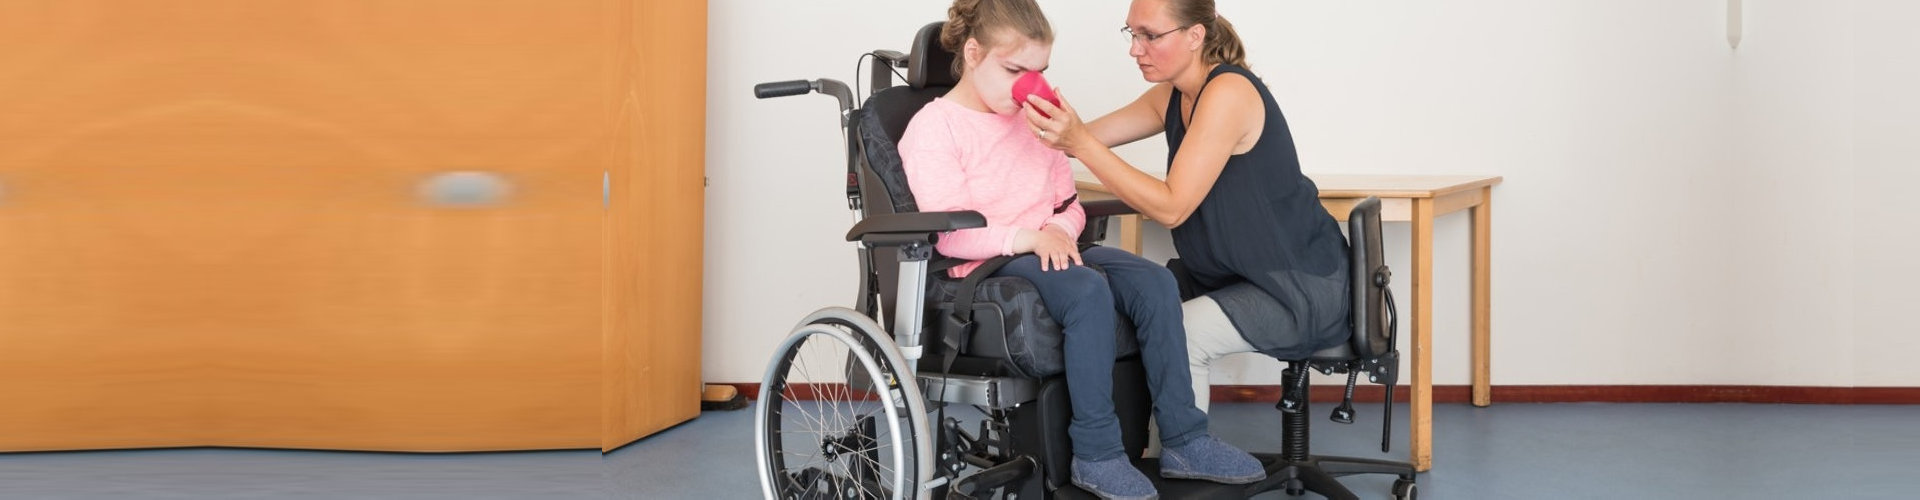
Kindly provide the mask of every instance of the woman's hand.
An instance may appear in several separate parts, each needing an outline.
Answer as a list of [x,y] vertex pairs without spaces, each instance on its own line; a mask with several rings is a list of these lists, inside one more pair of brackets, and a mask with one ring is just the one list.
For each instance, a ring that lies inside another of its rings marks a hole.
[[1097,142],[1088,131],[1085,124],[1063,94],[1056,88],[1054,92],[1061,105],[1057,106],[1036,95],[1028,95],[1023,107],[1031,129],[1038,139],[1052,148],[1077,157],[1081,148]]
[[1082,264],[1081,257],[1074,239],[1063,229],[1053,224],[1049,224],[1044,228],[1036,233],[1032,252],[1040,259],[1041,269],[1045,271],[1067,269],[1070,264]]

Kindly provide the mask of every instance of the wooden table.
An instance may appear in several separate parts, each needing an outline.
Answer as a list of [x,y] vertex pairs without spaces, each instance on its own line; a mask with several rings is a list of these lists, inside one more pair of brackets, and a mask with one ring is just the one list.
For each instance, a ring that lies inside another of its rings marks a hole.
[[[1410,280],[1413,298],[1409,311],[1411,318],[1411,369],[1412,460],[1419,471],[1431,469],[1431,391],[1433,222],[1436,217],[1466,209],[1472,216],[1471,352],[1472,374],[1472,404],[1483,407],[1490,405],[1490,265],[1491,189],[1503,181],[1500,176],[1456,175],[1308,175],[1317,184],[1322,205],[1337,219],[1344,221],[1354,204],[1370,196],[1380,197],[1382,220],[1411,223],[1412,251]],[[1139,254],[1142,246],[1141,215],[1127,215],[1117,220],[1119,247]],[[1087,172],[1078,172],[1077,181],[1083,200],[1112,199],[1110,192]]]

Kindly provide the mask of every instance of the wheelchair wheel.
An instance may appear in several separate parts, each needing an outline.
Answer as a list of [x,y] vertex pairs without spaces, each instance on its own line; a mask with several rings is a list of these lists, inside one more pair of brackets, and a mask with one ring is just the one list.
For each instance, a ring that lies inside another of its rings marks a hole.
[[755,415],[757,455],[763,492],[768,499],[865,499],[900,500],[926,498],[921,482],[931,476],[931,434],[926,431],[925,403],[895,344],[872,320],[845,308],[829,308],[811,316],[796,329],[777,350],[763,382]]

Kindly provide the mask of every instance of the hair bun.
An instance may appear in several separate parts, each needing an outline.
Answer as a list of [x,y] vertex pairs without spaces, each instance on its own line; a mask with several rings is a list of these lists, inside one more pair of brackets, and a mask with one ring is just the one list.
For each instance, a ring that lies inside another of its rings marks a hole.
[[973,27],[975,23],[980,0],[956,0],[948,11],[948,18],[942,29],[940,40],[942,47],[948,51],[958,53],[964,45],[966,40],[972,36]]

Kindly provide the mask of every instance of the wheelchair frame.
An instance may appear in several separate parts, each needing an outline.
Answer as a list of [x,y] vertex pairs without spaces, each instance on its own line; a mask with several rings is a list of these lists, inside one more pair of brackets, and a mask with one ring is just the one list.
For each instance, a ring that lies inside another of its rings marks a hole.
[[[896,447],[911,447],[914,457],[894,470],[908,479],[888,481],[894,485],[839,484],[837,490],[875,486],[891,499],[965,498],[1010,486],[1022,490],[1009,496],[1045,496],[1044,481],[1031,481],[1042,466],[1030,456],[992,453],[987,448],[1006,450],[1014,431],[1008,411],[1042,397],[1040,381],[946,373],[924,376],[915,370],[924,353],[926,286],[935,232],[985,226],[985,218],[976,212],[889,214],[880,218],[867,218],[862,187],[861,148],[853,130],[860,110],[849,86],[832,78],[756,84],[755,97],[768,98],[819,93],[835,97],[840,107],[840,125],[846,137],[848,175],[847,198],[856,223],[848,238],[859,243],[856,248],[863,276],[855,308],[829,307],[818,310],[799,323],[777,351],[762,384],[756,416],[756,451],[763,493],[768,498],[867,498],[844,491],[827,492],[809,486],[790,492],[800,478],[775,477],[779,464],[768,435],[778,433],[765,408],[775,404],[788,383],[779,375],[784,362],[805,339],[825,335],[851,346],[855,344],[872,352],[855,351],[847,369],[864,371],[866,378],[848,377],[849,392],[872,392],[891,403],[882,407],[888,419],[901,421],[909,431]],[[882,329],[879,285],[872,253],[877,246],[897,251],[898,271],[891,329]],[[989,414],[977,437],[959,428],[956,420],[942,423],[937,432],[928,421],[927,404],[965,404],[981,408]],[[874,95],[890,87],[892,67],[906,67],[906,54],[884,50],[871,53],[878,61],[870,75]],[[984,471],[951,483],[969,465]],[[869,482],[875,478],[852,478],[849,483]],[[938,394],[937,401],[924,397],[928,394]],[[898,383],[902,380],[917,380],[916,384]]]
[[[1035,459],[1030,441],[1049,439],[1049,407],[1065,408],[1064,381],[944,373],[922,374],[918,370],[924,354],[926,293],[934,240],[939,232],[985,226],[984,217],[973,211],[884,214],[870,217],[862,197],[873,187],[861,167],[865,157],[855,128],[864,117],[851,89],[839,80],[821,79],[756,84],[755,95],[761,99],[821,92],[837,98],[846,148],[848,206],[856,220],[847,240],[855,241],[862,277],[855,308],[826,307],[801,320],[776,352],[762,383],[755,418],[757,466],[763,493],[768,499],[879,498],[893,500],[941,498],[968,499],[998,493],[1008,498],[1045,498],[1079,491],[1047,471],[1065,466]],[[1220,498],[1228,488],[1243,495],[1275,490],[1297,495],[1310,488],[1333,498],[1354,498],[1331,477],[1359,473],[1397,473],[1393,497],[1412,500],[1414,493],[1412,465],[1378,460],[1310,456],[1306,446],[1307,370],[1348,374],[1347,401],[1335,410],[1334,421],[1352,423],[1352,387],[1359,372],[1368,372],[1370,381],[1387,384],[1388,419],[1397,366],[1391,295],[1386,295],[1387,353],[1349,358],[1325,357],[1289,361],[1279,408],[1283,413],[1284,453],[1257,455],[1283,475],[1253,485],[1187,491],[1192,497]],[[784,467],[786,432],[783,422],[769,418],[791,406],[804,413],[803,399],[825,394],[848,398],[847,408],[878,406],[877,411],[833,421],[837,433],[816,432],[824,467],[831,469],[844,457],[843,475],[815,467],[792,472]],[[846,378],[838,384],[796,384],[782,373],[815,338],[847,349],[838,371]],[[891,329],[882,328],[881,281],[873,252],[877,248],[892,249],[899,264]],[[929,423],[929,407],[943,408],[948,404],[970,404],[988,414],[976,436],[961,429],[956,418]],[[861,56],[877,59],[869,77],[875,95],[890,87],[893,69],[909,67],[909,55],[881,49]],[[1383,293],[1389,274],[1383,264],[1356,275],[1355,303]],[[1144,426],[1146,407],[1115,405],[1123,426]],[[1124,397],[1121,382],[1130,371],[1144,391],[1142,371],[1116,360],[1116,399]],[[1356,206],[1356,216],[1370,207],[1371,238],[1378,237],[1377,199]],[[1089,234],[1102,230],[1095,218],[1111,215],[1089,210]],[[1131,453],[1144,444],[1145,436],[1124,435]],[[1363,319],[1356,313],[1355,334],[1381,318]],[[959,474],[969,466],[982,470],[964,477]],[[1382,451],[1386,451],[1388,429],[1383,428]]]

